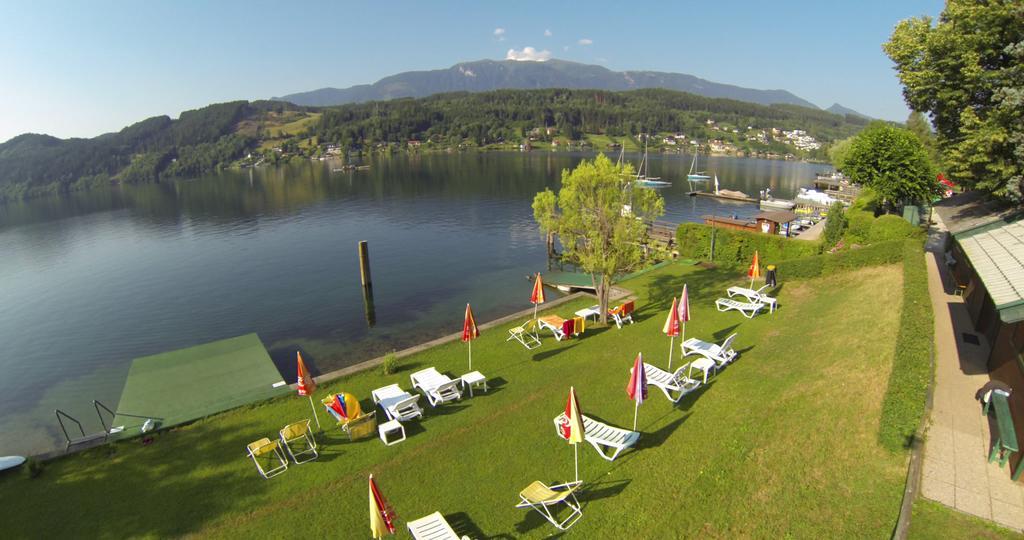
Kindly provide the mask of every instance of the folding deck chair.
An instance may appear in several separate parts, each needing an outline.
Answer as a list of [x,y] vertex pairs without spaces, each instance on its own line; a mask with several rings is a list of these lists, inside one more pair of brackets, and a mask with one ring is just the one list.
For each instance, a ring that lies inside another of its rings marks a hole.
[[383,409],[388,419],[393,420],[405,421],[423,417],[423,410],[418,403],[421,395],[404,392],[397,383],[373,390],[371,394],[373,401]]
[[[288,466],[288,462],[280,447],[279,441],[272,441],[268,438],[264,437],[247,445],[247,455],[252,458],[260,475],[267,479],[277,475],[286,470]],[[275,467],[266,469],[263,466],[260,462],[260,458],[267,458],[272,464],[275,457],[279,463]]]
[[[318,458],[317,445],[310,428],[310,420],[306,419],[301,421],[295,422],[286,426],[280,430],[279,434],[285,449],[295,463],[299,464],[314,460]],[[303,449],[297,452],[292,449],[293,444],[297,445],[301,443]],[[300,456],[305,456],[308,455],[311,457],[299,460]]]
[[539,347],[541,343],[538,332],[538,326],[537,321],[531,319],[516,327],[509,329],[509,336],[506,341],[516,340],[529,350]]
[[[606,461],[613,461],[622,451],[635,445],[640,437],[640,433],[611,426],[595,420],[585,415],[581,415],[583,421],[585,441],[590,443]],[[565,438],[562,427],[569,421],[563,412],[553,420],[559,437]]]
[[[575,493],[580,484],[577,482],[548,486],[539,481],[535,481],[520,492],[520,501],[515,507],[520,508],[532,508],[538,512],[553,525],[560,530],[567,530],[582,517],[582,511]],[[571,509],[571,513],[562,521],[558,521],[552,513],[552,507],[560,504],[564,504]]]
[[609,310],[609,316],[611,316],[620,330],[626,322],[633,323],[632,314],[635,309],[635,305],[634,301],[629,301]]
[[444,517],[439,511],[424,517],[407,523],[409,531],[415,540],[470,540],[467,536],[458,536]]
[[453,380],[447,376],[440,373],[434,367],[430,367],[411,374],[410,378],[413,388],[421,391],[426,397],[432,407],[451,401],[461,399],[462,395],[458,386],[459,380]]
[[685,395],[695,390],[701,386],[701,382],[690,378],[683,373],[688,369],[690,365],[684,365],[678,369],[673,374],[645,362],[644,367],[648,384],[652,385],[660,389],[671,402],[676,403]]
[[760,310],[764,308],[766,304],[760,301],[754,302],[742,302],[726,298],[720,298],[716,300],[716,306],[719,312],[723,312],[731,310],[736,310],[741,312],[748,319],[753,318]]
[[716,366],[719,368],[723,367],[735,360],[738,354],[731,346],[738,334],[734,333],[727,337],[720,345],[693,338],[688,339],[681,344],[682,352],[684,357],[693,354],[698,354],[715,362]]

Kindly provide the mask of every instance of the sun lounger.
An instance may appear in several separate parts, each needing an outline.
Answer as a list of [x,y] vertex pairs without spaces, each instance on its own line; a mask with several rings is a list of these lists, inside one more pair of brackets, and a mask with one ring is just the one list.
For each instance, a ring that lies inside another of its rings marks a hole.
[[765,303],[759,301],[757,302],[742,302],[730,299],[731,298],[719,298],[716,302],[717,309],[721,312],[732,310],[738,310],[747,318],[753,318],[757,313],[761,309],[765,306]]
[[778,301],[774,298],[768,296],[762,292],[769,288],[769,285],[765,285],[756,290],[748,288],[735,286],[727,288],[727,293],[730,298],[738,295],[747,298],[748,302],[755,303],[760,302],[768,305],[771,313],[773,313]]
[[609,310],[609,314],[617,325],[617,328],[621,329],[626,322],[633,323],[632,314],[635,309],[635,305],[634,301],[629,301]]
[[[264,437],[247,445],[247,455],[252,458],[261,476],[268,479],[287,470],[288,462],[281,448],[279,441],[272,441],[268,438]],[[270,464],[278,463],[274,467],[265,469],[260,462],[260,458],[264,458],[268,459]]]
[[373,390],[371,394],[373,401],[383,409],[387,417],[392,420],[407,421],[416,418],[422,418],[423,414],[422,408],[418,404],[421,395],[415,395],[404,391],[397,384],[394,384]]
[[[515,507],[520,508],[531,508],[537,511],[548,521],[560,530],[568,530],[582,515],[581,507],[575,495],[575,491],[580,486],[578,482],[549,486],[539,481],[535,481],[520,492],[520,501]],[[554,517],[551,508],[563,503],[571,509],[571,513],[561,522]]]
[[421,391],[427,398],[431,406],[435,407],[440,404],[455,400],[461,399],[461,393],[458,380],[453,380],[447,376],[442,374],[432,367],[411,374],[410,378],[413,388]]
[[548,316],[539,318],[537,322],[540,327],[550,330],[558,342],[574,334],[575,322],[573,319],[564,319],[556,315],[550,315]]
[[518,326],[509,329],[509,336],[506,341],[516,340],[529,350],[539,347],[541,344],[537,330],[538,324],[536,320],[529,320]]
[[684,357],[693,354],[698,354],[715,362],[718,367],[721,368],[735,360],[738,353],[732,348],[732,344],[737,335],[734,333],[729,336],[723,341],[721,345],[703,341],[696,338],[690,338],[683,342],[681,346]]
[[[612,462],[620,452],[635,445],[640,436],[639,432],[631,431],[608,425],[592,419],[586,415],[582,415],[584,427],[584,437],[587,442],[591,443],[603,458]],[[564,413],[554,419],[556,430],[559,436],[564,438],[561,426],[569,421]]]
[[675,403],[679,401],[683,396],[700,387],[701,382],[688,377],[683,373],[690,366],[686,365],[681,367],[673,373],[668,372],[650,364],[644,363],[645,372],[648,384],[652,385],[658,388],[665,394],[666,398]]
[[444,517],[439,511],[424,517],[407,523],[408,528],[410,533],[415,540],[469,540],[468,537],[461,537],[457,535]]
[[[295,463],[298,464],[309,462],[318,458],[317,445],[310,428],[310,420],[306,419],[301,421],[295,422],[286,426],[279,431],[280,438],[287,452]],[[293,450],[292,445],[297,446],[301,445],[301,450],[297,451]],[[307,456],[311,457],[299,460],[300,456]]]

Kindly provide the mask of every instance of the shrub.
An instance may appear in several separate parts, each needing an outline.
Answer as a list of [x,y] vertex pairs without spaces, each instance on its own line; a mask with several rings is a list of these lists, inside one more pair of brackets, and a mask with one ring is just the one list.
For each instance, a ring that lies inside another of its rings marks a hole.
[[847,226],[847,220],[844,214],[844,206],[842,202],[837,201],[829,208],[824,234],[824,246],[829,247],[834,246],[840,241]]
[[869,228],[868,239],[871,242],[876,242],[892,240],[899,240],[909,238],[913,236],[917,233],[918,229],[899,216],[890,214],[881,216],[874,220]]
[[[793,259],[815,255],[821,252],[821,243],[817,242],[796,240],[775,235],[769,235],[758,232],[749,232],[729,229],[717,228],[715,232],[715,250],[713,261],[719,265],[736,267],[748,265],[756,250],[764,263],[785,259]],[[703,224],[691,223],[681,223],[677,229],[676,235],[677,247],[682,258],[709,260],[712,231],[712,227]]]
[[869,242],[870,230],[875,219],[873,212],[862,210],[853,210],[852,207],[846,214],[848,225],[845,237],[847,243],[865,244]]
[[892,451],[899,452],[910,446],[923,417],[928,389],[932,377],[933,313],[928,289],[927,276],[922,239],[912,239],[903,242],[903,304],[900,319],[895,355],[889,381],[882,405],[879,439],[882,445]]
[[396,353],[393,351],[384,356],[381,366],[381,371],[383,375],[390,375],[394,373],[398,370],[399,362]]

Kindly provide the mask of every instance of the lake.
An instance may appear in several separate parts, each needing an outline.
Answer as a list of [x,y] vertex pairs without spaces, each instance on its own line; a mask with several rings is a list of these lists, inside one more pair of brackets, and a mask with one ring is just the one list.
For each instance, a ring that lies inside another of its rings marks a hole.
[[[38,452],[64,445],[53,409],[66,410],[85,424],[87,432],[101,429],[91,404],[94,398],[115,409],[131,359],[257,331],[275,361],[292,383],[294,351],[300,347],[315,373],[329,371],[461,329],[464,306],[470,301],[479,323],[531,306],[529,274],[546,268],[545,246],[531,215],[532,196],[547,187],[557,190],[561,172],[591,154],[534,152],[409,155],[371,159],[368,171],[331,172],[337,164],[323,162],[226,172],[192,180],[105,189],[0,206],[0,342],[5,346],[0,361],[0,455]],[[717,174],[722,187],[754,194],[767,186],[779,197],[791,197],[827,166],[794,162],[701,156],[698,167]],[[676,183],[660,191],[666,198],[666,221],[698,221],[702,214],[750,216],[758,211],[755,206],[686,195],[691,155],[657,155],[650,158],[650,174]],[[374,289],[376,325],[368,326],[359,278],[357,241],[368,240]]]

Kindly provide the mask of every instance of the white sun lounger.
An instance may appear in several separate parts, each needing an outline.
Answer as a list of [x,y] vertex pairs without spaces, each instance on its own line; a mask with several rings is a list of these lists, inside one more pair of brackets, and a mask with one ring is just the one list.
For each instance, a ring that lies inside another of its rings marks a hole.
[[413,538],[417,540],[468,540],[468,537],[461,537],[457,535],[444,517],[439,511],[424,517],[407,523],[409,531]]
[[[640,437],[640,433],[619,428],[596,421],[585,415],[581,415],[583,422],[585,440],[594,446],[601,456],[608,461],[613,461],[620,452],[635,445]],[[562,436],[561,426],[565,424],[568,420],[564,413],[553,419],[558,436]]]
[[756,315],[758,311],[764,307],[765,303],[759,301],[757,302],[742,302],[730,299],[731,298],[719,298],[716,302],[717,309],[721,312],[732,310],[739,310],[743,315],[749,319]]
[[676,403],[684,396],[700,387],[701,382],[688,377],[683,373],[690,366],[686,365],[681,367],[673,373],[668,372],[645,362],[644,367],[648,384],[652,385],[660,389],[671,402]]
[[777,303],[776,299],[768,296],[763,293],[770,285],[765,285],[756,290],[743,287],[735,286],[727,288],[727,293],[730,298],[738,295],[747,298],[748,302],[755,303],[760,302],[768,305],[771,313],[773,313]]
[[718,367],[721,368],[735,360],[738,353],[732,348],[732,344],[737,335],[734,333],[726,338],[720,345],[703,341],[696,338],[692,338],[688,339],[681,344],[683,357],[693,354],[698,354],[715,362]]
[[458,387],[459,381],[453,380],[447,376],[440,373],[433,367],[431,367],[411,374],[410,378],[413,388],[422,392],[427,398],[431,406],[435,407],[440,404],[455,400],[461,399],[461,392]]
[[373,401],[381,407],[390,420],[405,421],[423,417],[423,411],[418,402],[420,396],[403,391],[397,384],[394,384],[373,390],[371,394]]

